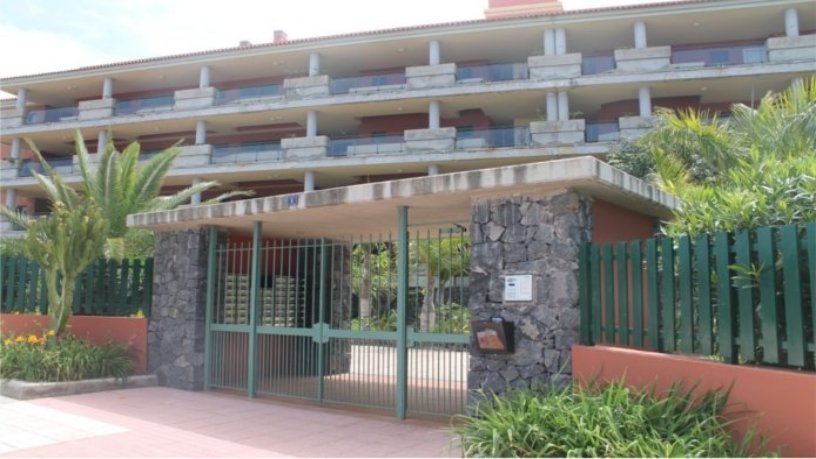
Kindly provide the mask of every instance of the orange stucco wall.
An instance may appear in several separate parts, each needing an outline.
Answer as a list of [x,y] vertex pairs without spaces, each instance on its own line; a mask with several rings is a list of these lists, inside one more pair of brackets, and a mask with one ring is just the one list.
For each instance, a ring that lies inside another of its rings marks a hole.
[[[147,373],[147,332],[148,318],[142,318],[89,316],[73,316],[69,321],[68,326],[71,334],[96,344],[104,344],[112,342],[130,346],[135,360],[134,373],[139,374]],[[12,334],[16,335],[30,333],[40,334],[48,329],[48,317],[44,315],[22,314],[0,314],[0,332],[4,335]]]
[[592,217],[593,221],[592,242],[597,243],[606,243],[653,237],[655,233],[657,219],[653,217],[620,207],[602,200],[595,200],[592,205]]
[[[768,447],[773,449],[780,448],[783,456],[816,457],[816,374],[779,369],[725,364],[696,358],[601,346],[590,347],[574,345],[572,349],[572,369],[574,377],[585,383],[593,379],[604,381],[624,379],[630,387],[646,387],[655,384],[658,391],[663,390],[676,381],[692,384],[699,383],[699,390],[730,389],[729,403],[737,417],[743,416],[746,410],[759,415],[755,419],[758,432],[768,437]],[[744,420],[733,424],[736,433],[743,433],[750,421]]]

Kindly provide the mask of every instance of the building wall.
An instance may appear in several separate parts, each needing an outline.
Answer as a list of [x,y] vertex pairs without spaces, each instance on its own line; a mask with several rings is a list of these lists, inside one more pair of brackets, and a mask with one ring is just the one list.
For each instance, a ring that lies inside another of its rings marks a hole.
[[602,200],[595,199],[592,206],[592,242],[601,244],[636,239],[648,238],[655,235],[658,223],[657,219],[610,203]]
[[753,421],[761,435],[768,435],[768,449],[781,449],[782,456],[805,457],[816,457],[816,374],[772,368],[725,364],[704,359],[601,346],[588,347],[575,345],[572,349],[572,373],[579,382],[623,380],[631,387],[651,388],[653,384],[659,393],[677,381],[688,387],[697,384],[698,393],[709,390],[729,391],[728,417],[736,421],[731,427],[735,433],[741,436]]

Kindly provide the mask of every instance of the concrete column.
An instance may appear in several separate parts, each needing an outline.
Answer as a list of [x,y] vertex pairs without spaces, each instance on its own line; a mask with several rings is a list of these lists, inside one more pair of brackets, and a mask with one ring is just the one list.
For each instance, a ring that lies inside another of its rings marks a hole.
[[440,45],[438,41],[434,40],[429,42],[429,65],[437,65],[441,63],[440,50]]
[[544,36],[543,40],[544,46],[544,54],[547,56],[551,56],[556,54],[555,37],[555,29],[548,29],[544,31]]
[[16,196],[17,190],[13,188],[6,188],[5,191],[6,194],[5,199],[5,207],[10,210],[14,211],[16,208]]
[[315,175],[314,171],[306,171],[304,174],[304,191],[309,192],[315,190]]
[[546,104],[546,117],[547,121],[556,121],[558,118],[558,110],[557,93],[547,93]]
[[564,28],[555,29],[555,55],[561,55],[566,54],[567,50],[566,39],[566,33]]
[[309,76],[316,76],[320,74],[320,55],[317,53],[311,53],[309,57]]
[[647,40],[646,27],[644,22],[639,21],[634,24],[634,36],[635,48],[642,49],[647,47]]
[[[191,198],[191,204],[196,205],[201,204],[202,200],[202,194],[200,193],[195,193]],[[203,182],[203,178],[194,178],[192,182],[192,185],[197,185]]]
[[429,119],[428,124],[429,129],[436,129],[440,128],[440,105],[439,101],[431,101],[429,104],[429,108],[428,115]]
[[207,65],[203,65],[200,70],[199,81],[199,88],[208,88],[211,84],[211,68]]
[[205,120],[200,120],[196,122],[195,143],[197,145],[202,145],[207,143],[207,132],[206,130],[207,126]]
[[795,8],[790,8],[785,11],[785,28],[786,36],[792,37],[793,36],[799,36],[799,28],[798,13]]
[[112,78],[105,78],[103,81],[102,95],[102,99],[107,100],[113,98],[113,82]]
[[310,111],[307,113],[307,117],[306,136],[309,137],[317,137],[317,111]]
[[430,176],[434,176],[439,174],[439,170],[438,165],[434,164],[432,164],[428,166],[427,175]]
[[97,154],[100,154],[104,152],[107,146],[108,142],[108,132],[105,130],[101,130],[98,135],[97,150]]
[[21,138],[16,137],[12,139],[11,145],[10,158],[15,165],[19,165],[18,164],[21,154]]
[[639,110],[639,117],[651,117],[652,113],[651,96],[649,87],[641,87],[638,92]]
[[569,100],[567,92],[562,91],[558,93],[558,121],[564,121],[569,120]]
[[17,91],[16,106],[17,110],[22,112],[25,110],[27,103],[27,96],[28,92],[26,88],[22,88]]

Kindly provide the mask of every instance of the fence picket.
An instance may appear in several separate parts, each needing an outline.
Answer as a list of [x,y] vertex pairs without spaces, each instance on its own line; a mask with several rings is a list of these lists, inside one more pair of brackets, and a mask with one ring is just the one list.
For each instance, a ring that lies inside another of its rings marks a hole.
[[579,259],[579,304],[581,317],[580,326],[580,341],[582,345],[589,345],[593,344],[591,338],[592,310],[590,306],[590,292],[591,290],[589,274],[589,252],[591,245],[586,243],[580,246]]
[[810,290],[810,313],[812,321],[810,341],[816,346],[816,222],[807,225],[806,230],[806,245],[808,253],[809,269],[809,277],[808,275]]
[[628,312],[629,308],[628,295],[628,286],[629,278],[628,273],[627,246],[626,242],[620,242],[616,244],[616,250],[615,257],[617,265],[617,284],[618,296],[617,294],[618,325],[620,344],[627,346],[629,345],[629,321]]
[[694,325],[695,319],[692,304],[692,266],[690,240],[687,236],[682,236],[679,240],[677,252],[678,260],[680,309],[680,338],[679,347],[682,352],[689,353],[694,353]]
[[760,311],[762,340],[762,360],[767,363],[779,363],[779,337],[777,329],[777,312],[775,264],[776,252],[773,227],[764,227],[757,230],[757,249],[758,261],[760,269],[759,278]]
[[787,225],[780,228],[780,245],[783,263],[783,273],[784,277],[783,284],[785,312],[787,350],[787,365],[800,366],[805,365],[806,344],[804,338],[804,326],[802,302],[802,288],[800,274],[798,228],[793,225]]
[[11,258],[11,262],[9,264],[9,269],[6,286],[7,286],[7,293],[6,302],[8,303],[10,310],[14,311],[17,310],[17,306],[15,302],[15,289],[17,285],[17,266],[19,262],[19,257]]
[[657,257],[657,244],[656,239],[647,239],[646,248],[647,276],[648,289],[647,296],[649,316],[648,335],[650,347],[655,350],[661,350],[663,349],[660,337],[661,315],[660,301],[658,291],[658,281],[659,279]]
[[605,315],[604,320],[605,328],[605,342],[611,344],[615,344],[615,322],[614,299],[614,287],[613,254],[611,244],[604,244],[602,248],[602,260],[604,277],[603,281],[605,296],[604,300],[605,304]]
[[632,287],[633,317],[633,333],[634,346],[639,348],[643,346],[643,289],[642,285],[643,275],[641,245],[641,241],[637,240],[631,242]]
[[737,355],[735,347],[734,334],[736,330],[733,289],[731,288],[730,269],[732,257],[730,235],[724,232],[718,232],[715,236],[715,258],[718,287],[717,291],[718,303],[718,338],[719,350],[726,362],[735,363]]
[[37,263],[30,263],[30,276],[26,285],[27,299],[25,309],[28,311],[34,311],[38,309],[37,283],[39,279],[40,268]]
[[591,308],[594,313],[591,318],[591,328],[593,343],[597,344],[603,341],[601,334],[601,289],[600,274],[601,270],[600,263],[600,255],[598,245],[592,244],[589,251],[590,263],[590,280]]
[[143,285],[143,297],[140,303],[143,308],[143,314],[149,315],[152,303],[153,276],[154,268],[154,261],[152,258],[145,261],[145,275]]
[[713,331],[713,319],[711,297],[711,277],[710,254],[710,238],[706,233],[697,238],[695,245],[695,267],[697,272],[699,314],[698,337],[700,346],[699,350],[702,355],[712,355],[714,349],[712,337]]
[[[755,336],[754,303],[754,292],[750,285],[752,281],[745,273],[737,273],[736,280],[738,307],[738,317],[737,321],[739,337],[739,354],[747,361],[756,361],[755,348],[756,343]],[[752,268],[752,252],[750,232],[746,230],[737,232],[734,245],[736,253],[736,265],[749,270]]]
[[663,265],[661,281],[663,286],[661,290],[662,296],[661,302],[663,307],[662,319],[663,321],[663,350],[670,353],[675,351],[676,338],[675,327],[675,280],[673,240],[669,238],[664,238],[661,242],[661,256]]

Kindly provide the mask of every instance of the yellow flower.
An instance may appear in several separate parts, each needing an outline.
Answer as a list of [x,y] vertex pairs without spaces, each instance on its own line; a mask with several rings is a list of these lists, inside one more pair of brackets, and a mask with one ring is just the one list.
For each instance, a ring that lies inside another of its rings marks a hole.
[[39,337],[38,337],[35,335],[29,335],[27,342],[31,344],[38,344],[39,342]]
[[3,344],[7,346],[12,345],[13,343],[13,341],[11,339],[7,338],[3,340]]
[[55,331],[52,329],[47,332],[47,336],[55,336]]
[[18,336],[15,338],[15,342],[20,343],[24,342],[25,340],[26,339],[22,336]]

